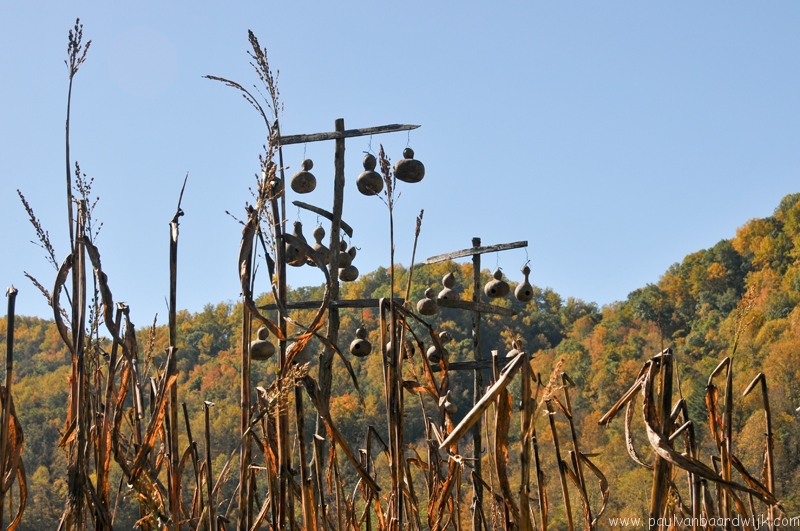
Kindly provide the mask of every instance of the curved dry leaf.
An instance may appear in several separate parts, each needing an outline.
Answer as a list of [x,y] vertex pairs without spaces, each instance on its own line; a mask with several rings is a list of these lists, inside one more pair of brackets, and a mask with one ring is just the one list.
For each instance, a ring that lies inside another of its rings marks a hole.
[[568,476],[575,486],[580,498],[584,518],[586,525],[586,529],[592,529],[592,522],[587,495],[581,484],[580,479],[577,475],[568,465],[565,461],[562,461],[562,465]]
[[12,531],[16,530],[20,523],[27,501],[27,482],[26,475],[23,463],[21,461],[17,470],[17,477],[19,485],[19,495],[20,499],[18,505],[17,511],[12,520],[6,529],[6,531]]
[[653,466],[642,461],[637,453],[634,445],[630,428],[635,410],[636,398],[635,394],[626,405],[625,428],[625,442],[628,453],[632,460],[641,466],[649,470],[653,470]]
[[519,510],[514,500],[510,485],[508,470],[509,448],[509,433],[511,418],[513,413],[512,400],[510,393],[504,388],[498,395],[496,404],[495,429],[495,454],[496,468],[501,491],[503,494],[505,504],[510,511],[515,522],[519,522]]
[[[749,487],[759,491],[766,495],[769,494],[769,490],[759,481],[749,473],[741,462],[733,453],[731,456],[731,462],[734,467],[740,474],[745,482]],[[775,505],[783,511],[783,506],[779,503]]]
[[711,384],[706,387],[705,402],[708,415],[708,420],[711,433],[717,447],[720,448],[722,444],[722,435],[723,431],[722,424],[722,417],[717,413],[718,395],[718,389],[715,385]]
[[59,268],[56,278],[55,284],[52,293],[51,305],[54,312],[54,320],[60,335],[62,339],[69,349],[73,357],[75,356],[75,348],[72,342],[68,329],[63,320],[62,311],[60,305],[60,298],[61,290],[66,282],[69,272],[73,265],[73,255],[71,252],[65,259]]
[[113,312],[114,308],[113,297],[110,289],[108,285],[107,275],[102,270],[100,256],[98,248],[84,236],[78,239],[83,244],[86,249],[94,269],[96,279],[97,279],[103,305],[104,320],[107,328],[112,337],[118,339],[118,332],[116,328]]

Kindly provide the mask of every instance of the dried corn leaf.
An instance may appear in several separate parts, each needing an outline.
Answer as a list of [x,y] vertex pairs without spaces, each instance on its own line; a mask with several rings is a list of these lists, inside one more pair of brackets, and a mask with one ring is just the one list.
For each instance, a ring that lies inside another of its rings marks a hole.
[[581,484],[580,479],[577,475],[577,473],[572,470],[566,462],[562,461],[562,465],[568,476],[575,486],[580,498],[584,518],[586,526],[586,529],[592,529],[592,521],[589,508],[589,501],[586,493]]
[[626,406],[625,427],[625,442],[628,453],[632,460],[641,466],[649,470],[653,470],[653,466],[642,461],[637,452],[634,445],[630,428],[635,411],[636,399],[636,395],[634,395],[628,402]]
[[[62,339],[69,349],[73,357],[76,355],[75,351],[75,347],[70,336],[69,330],[64,322],[60,305],[60,300],[61,290],[67,280],[69,272],[73,266],[73,254],[69,254],[59,268],[57,273],[54,287],[52,293],[51,305],[54,312],[54,320],[60,335]],[[70,419],[66,420],[69,424]]]
[[[519,510],[515,502],[511,490],[509,478],[508,464],[509,456],[509,432],[512,413],[512,399],[510,393],[504,389],[498,395],[496,403],[495,430],[495,456],[496,468],[501,491],[503,495],[505,505],[512,514],[514,522],[519,522]],[[519,356],[525,356],[523,353]]]

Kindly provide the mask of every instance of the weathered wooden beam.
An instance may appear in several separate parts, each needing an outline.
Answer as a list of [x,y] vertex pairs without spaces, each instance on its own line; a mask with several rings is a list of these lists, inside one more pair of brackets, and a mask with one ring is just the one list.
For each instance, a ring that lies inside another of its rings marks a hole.
[[467,310],[483,313],[495,314],[510,317],[516,315],[516,312],[511,309],[486,303],[460,300],[441,299],[437,299],[437,302],[440,307]]
[[[446,308],[452,308],[500,315],[510,317],[516,315],[515,311],[508,308],[493,305],[485,303],[459,300],[437,299],[438,306]],[[329,304],[328,308],[377,308],[379,299],[355,299],[351,300],[332,300]],[[322,301],[300,301],[285,304],[286,309],[315,309],[319,307]],[[267,304],[258,307],[260,310],[277,310],[277,305],[273,304]],[[396,304],[403,305],[406,301],[402,298],[395,298]]]
[[[377,308],[379,303],[379,299],[355,299],[353,300],[331,300],[328,306],[330,308]],[[285,305],[286,309],[317,309],[323,301],[299,301],[301,302],[288,303]],[[277,304],[267,304],[258,307],[262,310],[277,310]],[[395,303],[402,306],[406,301],[402,298],[395,298]]]
[[[458,362],[451,362],[448,366],[448,371],[473,370],[479,370],[492,368],[493,364],[493,359],[482,359],[480,360],[474,360]],[[514,360],[514,357],[498,357],[498,363],[501,368],[505,367],[509,363]],[[441,372],[441,366],[437,363],[435,363],[430,365],[432,372]]]
[[352,137],[356,137],[395,132],[412,130],[420,127],[419,125],[397,124],[390,124],[381,126],[321,133],[292,135],[279,137],[279,141],[282,146],[293,144],[342,139]]
[[[308,210],[324,217],[332,221],[334,217],[332,213],[321,208],[310,204],[299,201],[293,201],[292,204],[300,208]],[[353,230],[351,226],[350,226],[342,220],[340,220],[340,227],[349,237],[353,238]]]
[[420,263],[425,264],[431,264],[462,257],[489,253],[525,247],[527,247],[528,243],[527,241],[519,241],[517,242],[487,246],[470,248],[434,256],[427,259]]

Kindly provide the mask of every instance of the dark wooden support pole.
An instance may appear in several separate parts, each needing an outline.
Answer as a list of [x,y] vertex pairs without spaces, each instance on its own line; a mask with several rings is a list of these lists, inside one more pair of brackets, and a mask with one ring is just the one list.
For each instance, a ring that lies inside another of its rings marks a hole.
[[[338,256],[340,241],[341,221],[343,208],[345,179],[344,170],[345,143],[344,136],[336,138],[335,147],[334,170],[334,199],[332,211],[333,217],[332,221],[329,246],[332,257],[330,268],[331,275],[331,301],[339,301]],[[326,347],[320,360],[319,375],[319,384],[323,402],[328,404],[331,392],[332,366],[334,351]],[[338,308],[334,306],[329,309],[328,318],[327,338],[333,345],[337,344],[340,319]],[[335,121],[336,132],[344,132],[344,120],[340,118]],[[318,421],[318,434],[322,435],[320,431],[322,427]]]
[[[473,429],[473,451],[475,471],[478,476],[482,478],[481,457],[482,453],[481,442],[482,420],[478,419]],[[476,363],[480,363],[482,359],[480,330],[481,318],[481,312],[474,311],[472,319],[473,331],[473,358]],[[480,303],[481,283],[480,273],[481,267],[480,252],[472,255],[473,269],[473,288],[472,303]],[[481,368],[474,370],[473,407],[477,405],[483,394],[483,373]],[[482,508],[483,495],[481,482],[476,482],[475,496],[477,505]],[[472,247],[477,250],[481,244],[481,238],[472,238]]]

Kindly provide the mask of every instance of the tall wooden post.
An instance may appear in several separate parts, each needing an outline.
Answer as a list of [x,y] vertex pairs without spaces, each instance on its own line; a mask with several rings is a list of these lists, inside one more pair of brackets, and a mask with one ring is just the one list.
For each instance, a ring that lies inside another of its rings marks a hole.
[[[481,466],[482,444],[481,438],[482,428],[482,422],[480,417],[473,428],[473,447],[474,465],[476,474],[481,477]],[[472,317],[473,351],[473,360],[479,363],[482,359],[480,329],[481,319],[481,313],[475,310]],[[481,284],[480,272],[481,268],[481,255],[477,253],[472,255],[473,271],[473,290],[472,301],[476,303],[480,302]],[[482,369],[478,368],[474,372],[473,406],[475,406],[483,395],[483,376]],[[482,508],[483,497],[482,484],[474,481],[476,503]],[[481,238],[472,238],[472,247],[476,249],[481,245]],[[473,523],[473,531],[477,531],[476,523],[474,518]],[[476,516],[482,511],[475,511]]]
[[[338,301],[339,297],[339,283],[338,272],[340,237],[344,195],[345,178],[344,171],[345,141],[344,137],[335,138],[334,175],[334,195],[329,246],[331,253],[331,300]],[[327,403],[330,397],[331,387],[332,366],[334,351],[330,348],[326,348],[320,361],[319,376],[319,383],[323,400]],[[340,319],[338,307],[329,307],[328,314],[328,321],[327,338],[333,344],[337,344]],[[335,132],[344,133],[344,120],[340,118],[335,121]],[[321,427],[318,422],[318,435]]]

